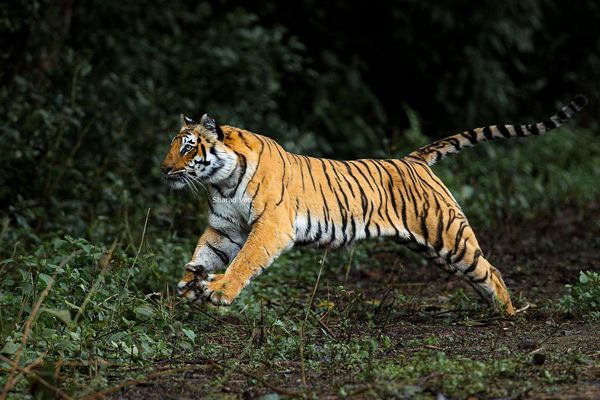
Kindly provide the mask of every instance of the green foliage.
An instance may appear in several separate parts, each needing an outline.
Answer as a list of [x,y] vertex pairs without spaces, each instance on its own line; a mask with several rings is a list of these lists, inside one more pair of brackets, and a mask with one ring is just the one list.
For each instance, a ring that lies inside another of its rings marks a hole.
[[562,309],[568,312],[582,314],[591,320],[600,321],[600,274],[593,271],[580,271],[579,281],[574,284],[567,284],[568,293],[563,296],[560,301],[560,305]]
[[[320,76],[305,53],[305,46],[280,26],[268,27],[260,25],[256,16],[239,8],[223,12],[207,3],[173,2],[166,9],[161,1],[132,4],[92,1],[73,4],[72,9],[62,9],[57,5],[22,2],[14,5],[29,17],[5,22],[7,32],[28,32],[26,45],[7,54],[10,64],[21,68],[7,70],[0,91],[0,112],[7,117],[0,121],[0,171],[0,203],[12,226],[41,232],[54,231],[87,236],[110,244],[123,227],[98,224],[98,219],[139,211],[130,209],[134,192],[136,205],[164,203],[166,190],[159,179],[158,166],[179,123],[180,112],[196,118],[208,111],[221,121],[273,136],[290,150],[320,154],[332,152],[342,155],[377,143],[374,130],[358,110],[376,101],[358,74],[331,54],[326,73]],[[339,137],[338,132],[362,132],[354,142]],[[287,88],[291,83],[298,89],[298,96],[289,98]],[[47,35],[60,23],[68,27],[57,35]],[[316,136],[313,129],[326,130],[328,134]],[[190,229],[190,225],[178,224],[180,229]]]
[[395,362],[374,365],[372,370],[365,371],[370,379],[374,379],[379,382],[389,382],[377,386],[376,392],[379,397],[396,397],[427,398],[426,392],[441,393],[452,398],[465,398],[482,393],[508,394],[509,390],[499,384],[502,380],[510,377],[514,378],[518,376],[520,366],[517,361],[509,359],[502,359],[495,361],[483,362],[459,356],[455,357],[450,357],[443,352],[421,351],[408,357],[400,357]]
[[[82,367],[91,374],[96,374],[105,366],[124,363],[137,364],[164,357],[171,357],[193,347],[196,337],[193,326],[181,321],[182,309],[175,310],[172,299],[166,297],[157,281],[144,281],[143,277],[157,267],[148,261],[149,253],[142,259],[128,257],[121,251],[115,251],[94,245],[84,240],[68,237],[43,244],[30,254],[5,260],[2,267],[4,271],[12,271],[0,284],[0,353],[11,356],[21,351],[23,366],[42,356],[46,362],[68,362]],[[39,297],[43,299],[42,307],[33,320],[32,311]],[[25,329],[29,323],[31,327],[25,346],[21,346]],[[49,285],[53,285],[44,299],[42,294]],[[151,290],[141,290],[145,285]]]

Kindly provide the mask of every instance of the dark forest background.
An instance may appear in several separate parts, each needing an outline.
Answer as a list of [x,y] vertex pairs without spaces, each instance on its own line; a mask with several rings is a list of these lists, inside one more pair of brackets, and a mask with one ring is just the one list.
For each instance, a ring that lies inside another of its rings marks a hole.
[[[491,123],[540,120],[577,93],[585,93],[591,100],[590,110],[576,120],[587,127],[595,123],[600,95],[600,4],[590,0],[566,6],[547,0],[492,2],[449,2],[389,1],[385,2],[307,1],[298,2],[232,1],[60,1],[5,1],[0,10],[2,65],[0,72],[0,207],[7,228],[31,228],[34,232],[61,231],[90,237],[98,219],[119,214],[128,202],[143,209],[163,202],[169,191],[160,183],[158,166],[183,113],[196,118],[207,111],[223,122],[275,137],[290,151],[337,158],[360,157],[399,157],[413,147],[454,132]],[[96,237],[109,242],[114,233],[101,231]]]

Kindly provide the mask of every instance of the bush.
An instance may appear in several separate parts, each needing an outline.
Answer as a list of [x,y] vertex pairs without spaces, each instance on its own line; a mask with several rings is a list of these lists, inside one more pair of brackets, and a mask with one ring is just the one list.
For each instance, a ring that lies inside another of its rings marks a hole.
[[[25,365],[42,356],[47,362],[70,361],[86,366],[125,362],[134,363],[170,356],[192,347],[195,335],[189,324],[180,322],[185,308],[173,309],[173,299],[165,297],[165,291],[159,280],[146,279],[149,271],[160,272],[152,253],[146,253],[141,257],[129,257],[121,251],[94,245],[84,240],[67,237],[43,244],[31,254],[4,261],[2,268],[11,270],[0,283],[0,334],[1,340],[0,353],[7,355],[22,351],[22,361]],[[39,298],[42,302],[38,313],[34,310]],[[28,338],[22,338],[28,324],[30,328]]]
[[600,320],[600,274],[592,271],[580,271],[579,282],[567,285],[568,293],[561,298],[560,303],[561,308],[570,313],[576,313],[587,316],[589,319],[597,321]]

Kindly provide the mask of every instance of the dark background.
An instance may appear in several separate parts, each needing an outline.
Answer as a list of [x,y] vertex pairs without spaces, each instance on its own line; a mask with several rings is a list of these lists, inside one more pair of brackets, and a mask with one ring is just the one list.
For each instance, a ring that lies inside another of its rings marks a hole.
[[[590,97],[590,109],[576,120],[581,126],[595,127],[600,90],[600,5],[594,0],[569,3],[541,0],[492,2],[435,2],[413,1],[362,2],[305,0],[300,2],[230,1],[20,1],[3,2],[0,12],[0,33],[2,53],[0,76],[0,206],[5,228],[24,229],[28,233],[65,232],[108,241],[120,230],[102,222],[150,207],[158,213],[155,222],[173,220],[172,206],[173,196],[160,180],[158,166],[179,123],[180,112],[195,118],[208,111],[223,124],[232,124],[277,138],[288,150],[336,158],[365,157],[398,157],[419,145],[460,130],[500,122],[525,122],[542,119],[578,92]],[[177,194],[182,215],[196,207],[189,196]]]

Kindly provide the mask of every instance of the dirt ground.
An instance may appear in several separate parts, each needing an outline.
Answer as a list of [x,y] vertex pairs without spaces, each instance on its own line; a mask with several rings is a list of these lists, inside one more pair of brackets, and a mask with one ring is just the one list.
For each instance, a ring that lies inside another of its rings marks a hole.
[[[556,312],[550,305],[565,294],[565,284],[576,282],[581,269],[600,271],[600,208],[594,205],[583,209],[565,208],[528,222],[512,222],[499,230],[479,232],[479,241],[489,260],[503,272],[507,285],[511,290],[516,308],[529,307],[515,318],[509,319],[491,315],[480,319],[459,317],[461,312],[448,307],[448,297],[460,289],[470,296],[476,297],[471,289],[457,277],[449,277],[432,266],[406,267],[398,263],[399,255],[393,251],[373,252],[372,256],[385,268],[363,265],[360,271],[351,272],[346,287],[364,292],[366,298],[389,291],[415,297],[415,309],[393,314],[385,322],[382,333],[390,337],[391,345],[377,358],[376,363],[392,363],[400,357],[409,357],[423,351],[443,351],[449,358],[456,356],[487,362],[510,354],[535,366],[524,369],[520,380],[531,380],[534,385],[523,385],[513,376],[505,382],[509,388],[501,398],[512,399],[600,399],[600,324]],[[206,364],[206,369],[159,376],[136,385],[128,385],[113,396],[125,399],[184,398],[204,398],[206,385],[216,378],[220,386],[207,397],[216,398],[261,398],[268,399],[295,397],[299,384],[299,363],[295,361],[275,365],[263,371],[249,373],[225,372],[200,355],[193,355],[186,365]],[[377,383],[355,379],[353,375],[331,370],[310,375],[313,396],[320,398],[336,398],[340,396],[339,385],[345,383],[350,390],[346,395],[353,398],[377,398],[379,392],[370,390]],[[444,379],[434,373],[419,380],[419,385],[435,387],[435,379]],[[551,384],[540,384],[542,371],[557,377]],[[444,399],[444,395],[427,390],[420,396]],[[593,362],[575,364],[571,358],[583,355]],[[155,367],[157,372],[172,367],[166,360]],[[498,396],[482,393],[471,398],[493,398]],[[411,398],[410,392],[395,397]],[[493,383],[497,386],[506,384],[500,380]],[[343,281],[343,273],[337,278]]]

